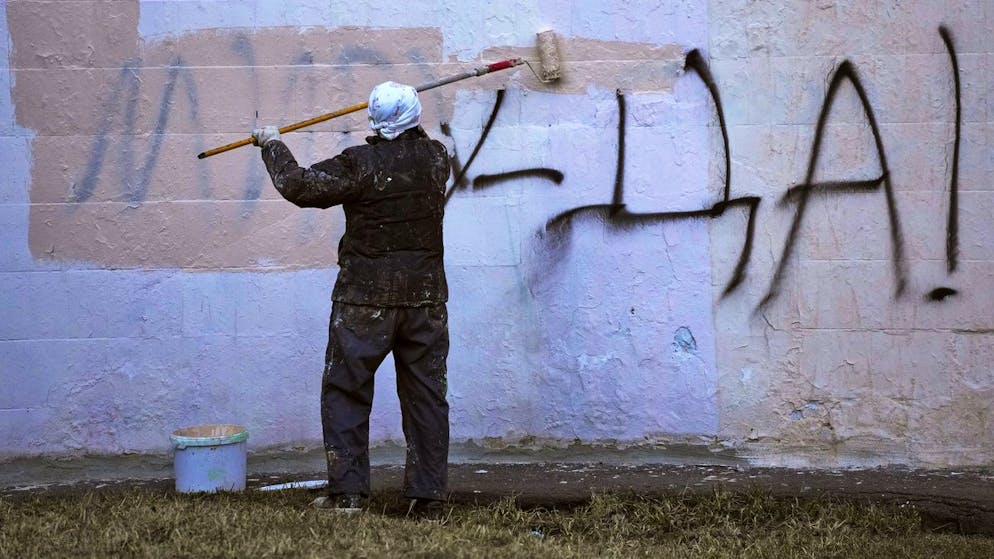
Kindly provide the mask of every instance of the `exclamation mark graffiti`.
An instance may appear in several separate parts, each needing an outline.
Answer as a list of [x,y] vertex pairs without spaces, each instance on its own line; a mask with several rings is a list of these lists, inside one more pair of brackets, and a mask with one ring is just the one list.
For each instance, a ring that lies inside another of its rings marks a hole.
[[[946,248],[947,274],[955,273],[958,263],[959,249],[958,226],[958,171],[962,121],[961,106],[961,86],[958,62],[950,31],[944,26],[940,26],[939,33],[949,54],[952,68],[955,98],[955,131],[950,178]],[[957,294],[958,290],[948,287],[939,287],[930,291],[926,297],[932,301],[941,301],[946,298]]]

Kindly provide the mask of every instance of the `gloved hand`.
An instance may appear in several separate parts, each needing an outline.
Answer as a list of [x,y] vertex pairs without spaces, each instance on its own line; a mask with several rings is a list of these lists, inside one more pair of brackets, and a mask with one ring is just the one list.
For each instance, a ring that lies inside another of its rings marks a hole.
[[269,141],[280,138],[278,127],[274,126],[263,126],[265,127],[253,129],[252,136],[254,141],[254,145],[261,147],[264,147]]

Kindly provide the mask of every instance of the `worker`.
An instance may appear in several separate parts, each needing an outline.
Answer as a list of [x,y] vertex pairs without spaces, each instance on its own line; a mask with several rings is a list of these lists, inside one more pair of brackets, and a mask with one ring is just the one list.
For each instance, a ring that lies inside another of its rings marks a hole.
[[407,446],[403,493],[410,501],[409,514],[438,519],[444,512],[447,490],[447,468],[449,437],[446,364],[449,347],[447,307],[448,290],[443,262],[443,219],[446,183],[450,175],[450,160],[444,145],[428,136],[421,126],[421,103],[414,87],[387,81],[372,89],[368,105],[369,125],[375,133],[363,145],[347,148],[340,154],[305,168],[300,166],[274,126],[258,128],[252,134],[277,192],[299,207],[327,208],[342,204],[347,225],[338,247],[339,271],[332,295],[332,306],[321,393],[321,416],[329,482],[327,494],[312,503],[319,508],[349,513],[361,511],[370,493],[369,419],[373,397],[375,372],[388,353],[393,352],[403,428]]

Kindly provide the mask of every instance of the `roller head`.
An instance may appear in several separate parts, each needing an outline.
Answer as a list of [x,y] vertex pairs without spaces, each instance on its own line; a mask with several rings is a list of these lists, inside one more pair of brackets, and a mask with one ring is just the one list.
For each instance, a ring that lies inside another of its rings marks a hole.
[[539,78],[544,82],[551,82],[559,79],[561,75],[560,64],[556,35],[554,31],[550,30],[537,33],[537,42],[540,67],[539,72]]

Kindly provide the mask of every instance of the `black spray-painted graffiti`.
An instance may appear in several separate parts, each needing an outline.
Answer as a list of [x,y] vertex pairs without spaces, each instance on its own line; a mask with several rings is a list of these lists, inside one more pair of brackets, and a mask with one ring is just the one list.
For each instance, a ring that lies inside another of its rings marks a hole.
[[[493,109],[471,154],[464,167],[460,162],[458,153],[454,153],[451,159],[455,178],[452,185],[446,194],[447,202],[457,190],[466,189],[469,183],[466,178],[466,174],[487,138],[495,122],[503,102],[505,91],[502,89],[497,91]],[[557,184],[561,184],[564,178],[563,173],[555,169],[541,168],[533,168],[494,174],[488,174],[477,176],[473,181],[473,188],[486,188],[502,182],[522,178],[538,177],[547,179]],[[449,124],[443,122],[440,127],[443,133],[452,139],[452,133]]]
[[[797,199],[797,207],[784,249],[767,294],[760,305],[765,306],[776,296],[785,272],[788,259],[794,248],[810,195],[814,192],[845,192],[876,190],[883,184],[890,225],[892,244],[892,258],[896,283],[896,296],[900,297],[906,289],[906,265],[904,261],[904,245],[885,153],[878,125],[864,87],[853,65],[847,60],[838,67],[832,78],[817,122],[814,141],[804,182],[791,188],[783,200]],[[813,179],[821,149],[824,131],[834,100],[844,80],[848,80],[856,91],[873,135],[881,172],[879,177],[864,181],[841,181],[814,183]]]
[[[787,264],[798,240],[802,223],[811,195],[844,195],[863,192],[882,192],[889,222],[895,298],[906,292],[908,274],[901,226],[880,130],[866,91],[854,65],[845,60],[833,74],[821,108],[804,182],[788,188],[776,205],[781,208],[795,205],[794,216],[767,292],[759,307],[765,306],[777,297],[788,268]],[[685,70],[698,76],[706,87],[714,105],[723,142],[724,182],[721,199],[701,210],[637,213],[628,211],[624,201],[627,110],[625,96],[620,90],[616,92],[618,112],[618,151],[611,203],[583,206],[560,213],[547,221],[544,232],[554,240],[569,235],[574,222],[587,219],[600,220],[612,227],[624,229],[670,221],[721,218],[728,209],[745,209],[747,213],[745,237],[734,269],[723,290],[723,297],[735,291],[745,279],[753,248],[756,220],[761,198],[757,196],[731,197],[731,151],[728,131],[718,86],[704,58],[697,49],[686,55]],[[70,190],[69,201],[84,203],[93,196],[97,181],[105,165],[113,116],[123,111],[125,131],[119,157],[124,176],[121,196],[130,203],[139,203],[146,198],[152,173],[159,159],[177,85],[182,84],[189,99],[191,122],[199,122],[197,92],[194,78],[179,57],[170,64],[156,120],[150,135],[150,146],[140,167],[133,163],[140,80],[137,63],[126,64],[119,76],[94,140],[83,176]],[[863,180],[812,182],[831,108],[844,81],[854,88],[873,136],[880,172],[879,176]],[[448,201],[458,190],[489,188],[507,181],[537,178],[561,185],[565,174],[557,169],[541,167],[478,175],[471,182],[466,176],[488,138],[502,106],[505,90],[498,90],[491,113],[466,163],[462,165],[457,152],[453,154],[454,181],[446,195]],[[961,130],[961,89],[958,61],[951,34],[947,28],[940,27],[939,32],[948,52],[952,69],[955,100],[955,131],[950,176],[946,250],[947,274],[955,273],[958,262],[958,178]],[[246,201],[258,201],[265,178],[256,162],[249,162],[245,192]],[[252,68],[255,59],[251,43],[246,36],[238,36],[231,47]],[[941,301],[958,293],[954,288],[939,286],[925,295],[928,301]],[[199,176],[201,195],[210,196],[209,178],[203,172]],[[447,123],[441,123],[442,133],[452,138],[452,132]],[[307,66],[309,60],[306,56],[294,62],[295,67]]]
[[[961,96],[961,85],[958,61],[949,30],[945,27],[940,27],[939,32],[947,49],[950,59],[955,91],[955,131],[953,156],[951,164],[949,209],[947,223],[947,241],[946,245],[947,273],[953,273],[957,269],[959,244],[958,231],[958,174],[961,134],[962,117]],[[932,292],[932,299],[939,300],[956,292],[948,288],[939,288]]]
[[[167,128],[171,118],[177,86],[181,86],[186,93],[189,105],[189,122],[200,125],[198,92],[194,75],[181,57],[176,57],[169,63],[165,82],[159,102],[159,111],[153,127],[147,136],[152,141],[139,168],[132,163],[139,136],[138,110],[141,99],[140,88],[142,83],[140,62],[132,60],[124,64],[112,89],[113,94],[104,105],[105,111],[99,125],[82,178],[70,186],[68,201],[80,204],[89,201],[95,193],[98,180],[104,170],[115,116],[124,113],[123,128],[119,136],[120,146],[116,146],[123,175],[121,197],[130,204],[138,204],[146,200],[153,172],[158,164]],[[265,175],[256,161],[247,161],[243,200],[253,203],[261,198]],[[231,50],[242,59],[246,67],[256,68],[256,58],[251,41],[244,33],[234,36]],[[206,198],[212,196],[209,177],[206,173],[198,173],[200,195]],[[292,68],[303,67],[313,62],[312,56],[306,52],[293,62]],[[258,96],[258,77],[254,71],[250,77],[255,86],[250,88]],[[197,138],[194,149],[206,148],[203,138]],[[297,76],[293,73],[290,77],[291,86],[297,81]],[[248,206],[243,215],[247,216],[252,207]],[[307,92],[313,97],[313,87]]]
[[629,212],[624,205],[624,173],[626,122],[625,98],[621,91],[616,91],[619,113],[618,138],[618,155],[612,204],[586,206],[567,211],[552,218],[547,224],[547,230],[556,235],[568,234],[570,221],[586,215],[595,215],[614,225],[625,227],[685,219],[714,218],[721,217],[728,208],[743,207],[748,209],[748,216],[746,238],[733,274],[723,292],[725,296],[738,287],[745,277],[745,271],[751,255],[756,215],[760,201],[758,197],[730,198],[730,156],[727,130],[718,90],[705,61],[698,51],[694,50],[688,54],[685,67],[697,73],[706,84],[716,106],[723,136],[725,152],[725,185],[722,199],[707,209],[687,211],[640,213]]
[[[141,80],[134,62],[127,63],[121,70],[91,148],[85,172],[81,180],[71,185],[68,195],[69,201],[76,203],[87,202],[93,195],[107,154],[113,117],[124,102],[124,132],[121,137],[124,143],[119,149],[121,159],[120,166],[123,171],[121,196],[129,203],[138,203],[146,199],[152,172],[157,165],[170,116],[169,109],[173,103],[177,83],[181,78],[190,103],[189,118],[194,122],[198,122],[198,97],[195,80],[179,57],[173,61],[168,72],[156,121],[149,137],[151,144],[140,167],[136,168],[133,162],[135,147],[134,140],[137,127],[138,107],[141,98],[139,90]],[[206,195],[208,188],[208,177],[200,175],[200,188]],[[127,95],[126,100],[122,100],[122,95]]]
[[[780,257],[766,294],[759,305],[760,310],[777,297],[787,271],[787,264],[797,242],[804,215],[811,195],[847,194],[882,190],[889,223],[895,298],[899,298],[906,292],[908,271],[904,253],[904,240],[880,129],[864,86],[852,62],[846,60],[834,71],[819,115],[804,182],[789,188],[778,202],[778,208],[796,204],[794,216]],[[695,72],[705,84],[714,103],[724,147],[724,185],[722,199],[709,208],[688,211],[629,213],[624,203],[624,176],[626,121],[625,97],[621,91],[616,92],[618,107],[618,151],[612,203],[577,207],[556,215],[547,222],[545,230],[559,240],[570,233],[573,221],[593,219],[621,228],[685,219],[717,218],[723,216],[727,209],[741,207],[748,210],[745,239],[735,268],[723,291],[723,297],[734,291],[744,280],[752,251],[756,217],[761,198],[755,196],[731,197],[731,158],[728,131],[717,85],[703,56],[695,49],[686,56],[685,70]],[[880,166],[880,175],[866,180],[813,181],[831,108],[844,82],[849,82],[857,95],[874,139],[874,146]],[[950,274],[956,270],[958,249],[958,211],[957,204],[959,148],[961,133],[961,95],[958,62],[948,28],[940,27],[939,32],[946,46],[952,63],[956,109],[954,150],[951,167],[950,202],[947,224],[947,269]],[[504,92],[499,90],[492,113],[465,167],[457,167],[457,179],[449,195],[466,184],[465,175],[484,143],[501,105]],[[550,169],[532,170],[501,174],[505,180],[528,176],[563,177]],[[940,301],[959,292],[951,287],[937,287],[925,295],[929,301]]]

